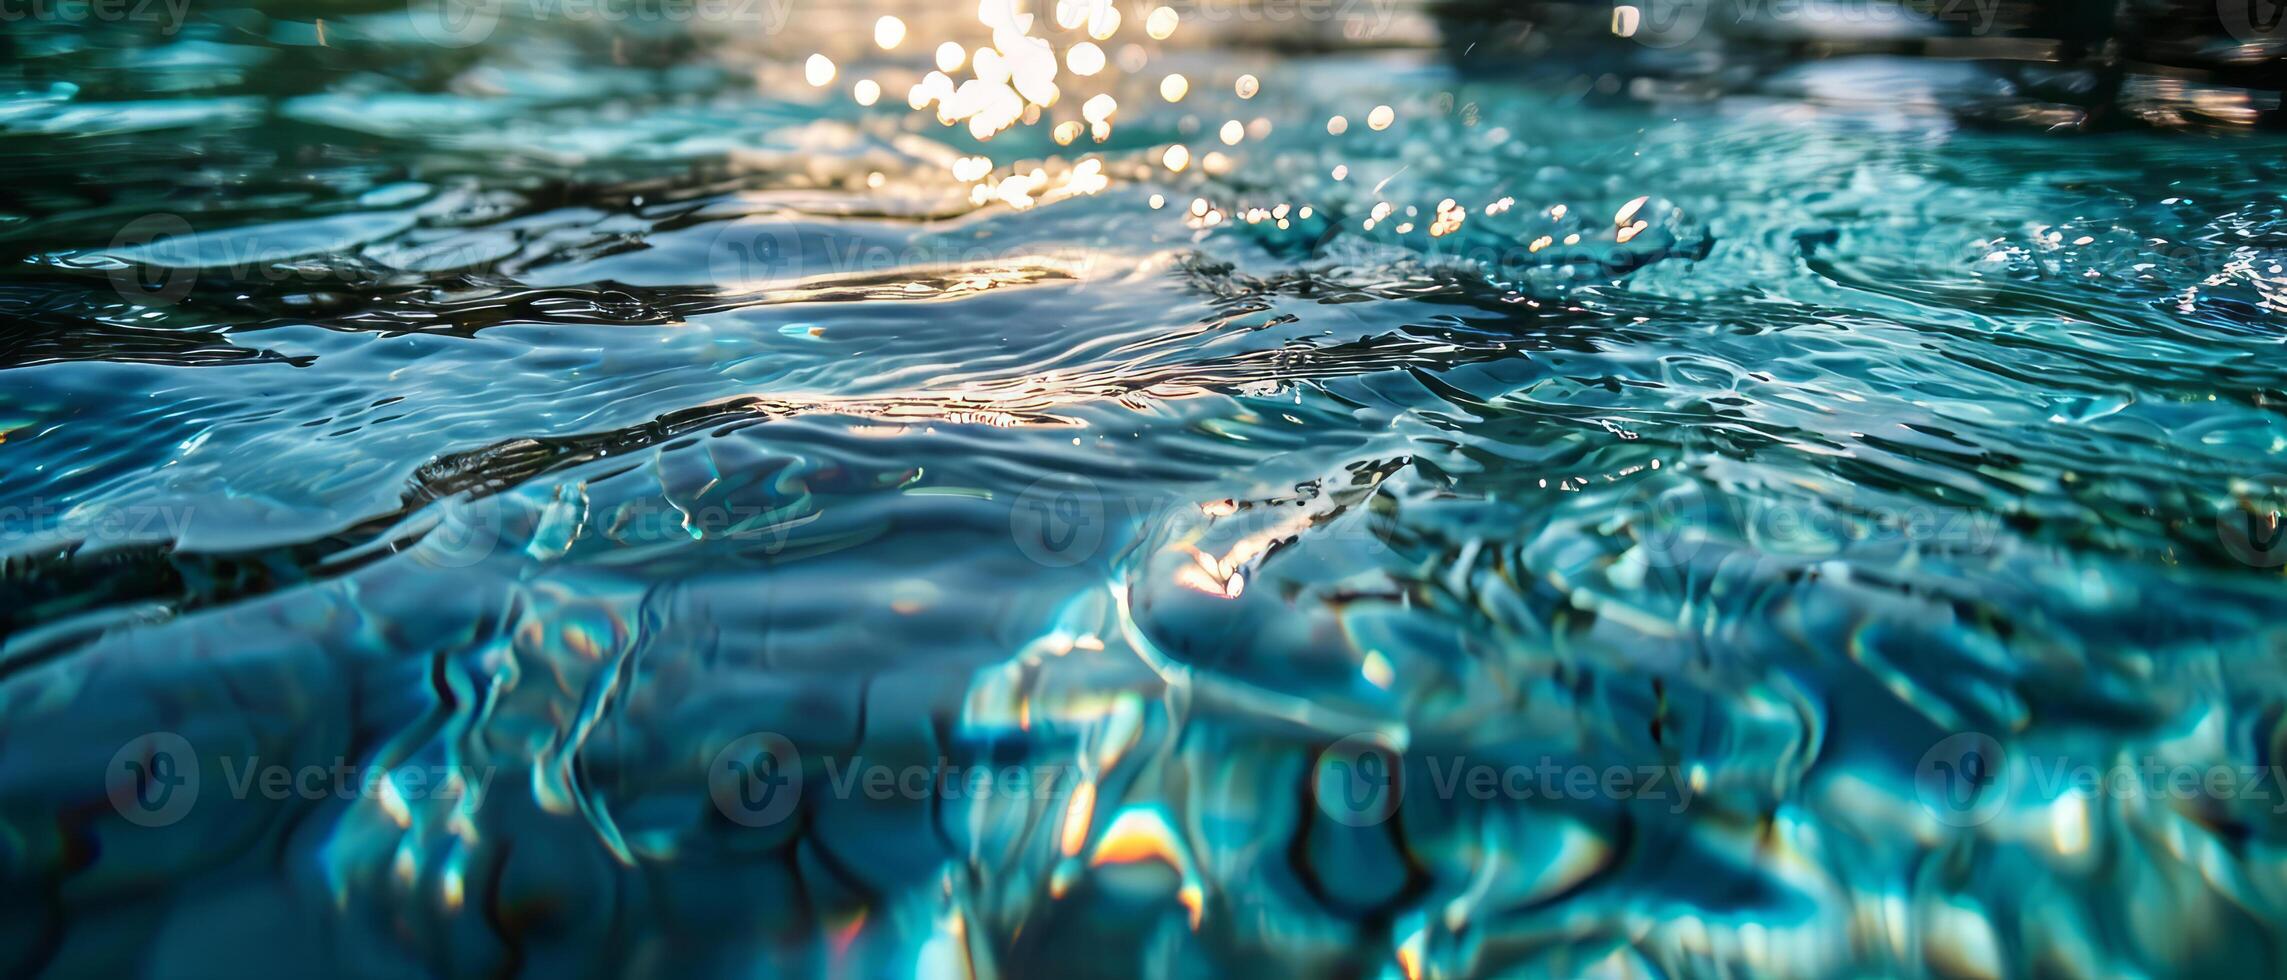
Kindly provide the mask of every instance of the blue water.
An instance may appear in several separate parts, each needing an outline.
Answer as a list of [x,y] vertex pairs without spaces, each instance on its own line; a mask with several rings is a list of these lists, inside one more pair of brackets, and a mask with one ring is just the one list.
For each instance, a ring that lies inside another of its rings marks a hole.
[[[0,963],[11,975],[1480,976],[2157,975],[2286,969],[2287,690],[2279,503],[2287,489],[2287,140],[2145,106],[2137,126],[2059,127],[2069,112],[1962,64],[1863,56],[1785,65],[1713,91],[1457,63],[1418,11],[1385,42],[1304,52],[1172,43],[985,143],[904,104],[939,37],[922,15],[897,53],[864,50],[871,12],[767,35],[520,22],[463,48],[425,42],[397,9],[318,17],[249,8],[203,13],[166,38],[19,27],[0,103],[0,309]],[[1109,139],[1051,137],[1097,89],[1121,102]],[[972,198],[978,153],[995,181],[1042,171],[1033,201]],[[836,51],[832,86],[802,80],[809,50]],[[880,103],[856,105],[849,84],[880,76]],[[1430,236],[1444,198],[1468,218]]]

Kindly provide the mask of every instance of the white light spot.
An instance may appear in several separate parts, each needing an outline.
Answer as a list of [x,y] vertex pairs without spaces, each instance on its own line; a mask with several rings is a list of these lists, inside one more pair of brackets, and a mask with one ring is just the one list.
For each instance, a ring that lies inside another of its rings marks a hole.
[[1095,75],[1105,67],[1106,59],[1100,47],[1090,41],[1081,41],[1067,50],[1065,58],[1066,65],[1074,74],[1085,77]]
[[1163,40],[1171,36],[1179,24],[1180,17],[1177,11],[1169,7],[1161,6],[1152,10],[1146,19],[1146,33],[1155,40]]
[[877,46],[884,50],[892,50],[902,43],[907,33],[906,26],[898,17],[885,15],[877,20],[874,29],[874,39]]

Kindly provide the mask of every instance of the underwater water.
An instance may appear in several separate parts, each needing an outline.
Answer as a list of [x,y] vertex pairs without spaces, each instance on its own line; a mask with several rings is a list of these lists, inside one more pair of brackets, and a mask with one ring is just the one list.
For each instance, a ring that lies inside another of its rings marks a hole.
[[2100,976],[2287,971],[2287,546],[2276,516],[2287,485],[2287,137],[2221,126],[2059,127],[2072,114],[1972,65],[1867,55],[1777,66],[1709,92],[1608,71],[1497,71],[1453,55],[1454,30],[1417,10],[1354,5],[1315,44],[1180,44],[1126,5],[1095,74],[1063,66],[1055,105],[984,135],[909,106],[942,38],[984,44],[977,19],[904,8],[911,35],[883,51],[871,8],[829,7],[766,26],[427,20],[414,9],[198,9],[173,33],[11,26],[0,120],[0,754],[0,965],[9,975],[1376,976]]

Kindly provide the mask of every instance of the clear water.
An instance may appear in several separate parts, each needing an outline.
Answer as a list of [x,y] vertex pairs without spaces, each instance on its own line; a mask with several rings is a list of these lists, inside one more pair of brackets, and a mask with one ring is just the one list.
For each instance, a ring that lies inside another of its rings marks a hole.
[[[1808,63],[1690,102],[1600,80],[1462,71],[1429,43],[1299,53],[1173,46],[1104,88],[1123,104],[1112,138],[1058,147],[1044,123],[979,143],[903,106],[904,84],[861,109],[849,82],[927,64],[922,18],[898,56],[860,56],[848,25],[751,38],[521,24],[461,49],[408,37],[401,9],[315,17],[225,10],[152,44],[92,31],[16,30],[0,119],[7,326],[0,357],[0,961],[12,975],[835,975],[2126,975],[2281,970],[2287,858],[2280,500],[2287,392],[2287,147],[2278,136],[2171,128],[2064,134],[1962,110],[2008,100],[1973,70],[1868,57]],[[1078,161],[1100,159],[1106,187],[1025,206],[974,202],[957,157],[1071,186]],[[842,43],[834,86],[804,84],[800,54]],[[1444,197],[1470,214],[1452,235],[1426,234]],[[1152,94],[1166,70],[1191,78],[1181,104]],[[1223,120],[1268,125],[1223,147]]]

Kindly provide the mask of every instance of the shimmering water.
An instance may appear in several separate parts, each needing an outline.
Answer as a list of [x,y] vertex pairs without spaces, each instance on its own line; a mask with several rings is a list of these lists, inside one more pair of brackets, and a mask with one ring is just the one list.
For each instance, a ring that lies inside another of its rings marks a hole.
[[[963,14],[868,53],[873,11],[793,9],[774,32],[508,20],[483,38],[421,34],[418,6],[327,15],[201,8],[175,33],[18,24],[4,41],[0,305],[0,966],[52,976],[439,975],[2138,975],[2287,969],[2287,677],[2278,511],[2287,451],[2287,157],[2280,137],[2169,125],[2052,132],[2064,110],[1974,66],[1866,56],[1782,65],[1710,90],[1603,72],[1485,70],[1417,9],[1363,38],[1336,19],[1303,51],[1147,39],[1142,8],[1041,121],[980,141],[904,101]],[[1055,137],[1093,93],[1119,101],[1107,139]],[[836,60],[828,87],[803,79],[810,50]]]

